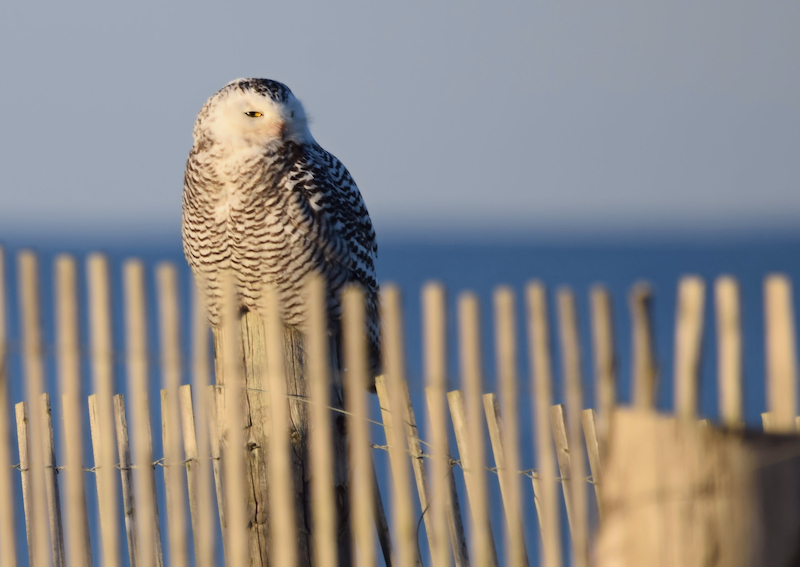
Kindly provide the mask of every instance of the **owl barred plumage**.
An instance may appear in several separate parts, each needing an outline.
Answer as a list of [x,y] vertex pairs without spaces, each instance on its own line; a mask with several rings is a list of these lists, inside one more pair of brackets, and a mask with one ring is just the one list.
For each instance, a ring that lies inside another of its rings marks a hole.
[[313,272],[321,273],[327,280],[329,315],[335,333],[340,315],[339,293],[347,283],[359,283],[366,295],[371,364],[374,374],[380,371],[380,338],[378,312],[378,289],[374,265],[377,254],[375,233],[362,196],[344,164],[317,144],[309,132],[304,108],[286,85],[267,79],[238,79],[225,86],[205,103],[194,126],[194,144],[187,162],[184,185],[182,227],[184,252],[202,291],[212,325],[219,324],[222,273],[230,269],[234,273],[238,297],[243,308],[257,311],[265,285],[273,285],[279,292],[285,324],[299,327],[304,321],[303,285]]

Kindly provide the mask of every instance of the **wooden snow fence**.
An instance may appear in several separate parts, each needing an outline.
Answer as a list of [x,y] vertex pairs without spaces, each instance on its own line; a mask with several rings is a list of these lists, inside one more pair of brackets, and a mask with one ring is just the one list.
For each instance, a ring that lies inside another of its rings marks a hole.
[[[94,254],[86,260],[86,307],[80,304],[79,266],[71,256],[57,257],[53,274],[53,318],[42,314],[38,259],[29,251],[17,256],[19,337],[9,334],[5,260],[0,262],[0,566],[64,566],[256,565],[333,567],[339,564],[456,567],[596,565],[604,566],[679,565],[684,566],[797,565],[800,552],[800,461],[796,345],[790,282],[780,274],[766,277],[764,289],[767,406],[761,432],[743,429],[742,332],[738,283],[721,276],[714,285],[721,425],[714,426],[697,415],[706,289],[700,277],[685,277],[679,282],[674,355],[675,416],[654,412],[658,375],[648,286],[637,283],[630,292],[633,407],[617,407],[614,329],[610,294],[600,286],[591,289],[589,323],[596,409],[585,409],[578,311],[574,292],[562,287],[555,293],[555,332],[551,331],[547,292],[541,283],[528,284],[521,302],[506,286],[496,290],[491,311],[497,393],[485,393],[479,301],[471,292],[458,296],[456,319],[457,366],[448,361],[446,298],[443,287],[430,283],[422,291],[424,405],[414,407],[406,378],[401,300],[397,287],[383,286],[384,374],[376,383],[381,420],[373,423],[367,373],[363,297],[353,288],[343,296],[343,373],[331,368],[322,283],[308,287],[309,324],[303,338],[304,393],[287,390],[287,357],[251,361],[258,372],[237,363],[237,312],[229,308],[224,315],[216,373],[226,379],[216,386],[208,331],[200,304],[191,301],[190,356],[182,355],[182,289],[174,266],[160,263],[155,272],[158,352],[152,352],[145,265],[133,259],[123,265],[125,392],[116,392],[111,275],[107,258]],[[253,353],[284,351],[285,332],[276,314],[263,322]],[[297,404],[306,408],[308,465],[300,474],[297,468]],[[252,460],[252,397],[256,396],[263,446],[259,464]],[[390,480],[379,483],[375,457],[387,450]],[[559,367],[564,404],[554,405],[554,366]],[[24,400],[10,407],[10,384],[24,383]],[[249,491],[263,482],[268,498],[260,510]],[[46,387],[50,357],[55,361],[56,393],[51,396]],[[530,391],[530,417],[520,419],[520,391]],[[519,376],[518,356],[527,345],[530,367],[526,377]],[[42,320],[53,320],[54,348],[46,348]],[[161,396],[151,396],[151,376],[157,364]],[[19,355],[21,376],[12,375],[11,355]],[[523,432],[533,429],[532,446],[522,446]],[[524,312],[524,339],[517,334],[519,312]],[[89,382],[81,379],[86,365],[93,393],[83,399]],[[347,445],[337,446],[336,431],[347,433]],[[458,367],[458,390],[447,378]],[[553,343],[557,343],[559,363],[554,365]],[[244,382],[248,371],[261,382]],[[567,530],[562,541],[562,506]],[[569,560],[561,555],[566,540]]]

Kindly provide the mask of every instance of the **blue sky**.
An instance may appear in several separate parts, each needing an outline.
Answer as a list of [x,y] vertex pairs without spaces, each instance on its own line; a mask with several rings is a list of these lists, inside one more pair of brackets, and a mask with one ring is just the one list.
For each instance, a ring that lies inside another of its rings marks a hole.
[[306,105],[316,139],[346,164],[360,186],[380,235],[441,231],[484,233],[741,230],[792,229],[800,212],[800,5],[796,2],[676,1],[659,4],[628,1],[580,4],[499,1],[490,3],[258,2],[89,3],[17,2],[5,7],[0,26],[0,63],[2,70],[0,156],[3,178],[0,239],[18,231],[107,234],[175,234],[179,225],[182,174],[195,115],[207,97],[228,81],[241,76],[264,76],[286,82]]

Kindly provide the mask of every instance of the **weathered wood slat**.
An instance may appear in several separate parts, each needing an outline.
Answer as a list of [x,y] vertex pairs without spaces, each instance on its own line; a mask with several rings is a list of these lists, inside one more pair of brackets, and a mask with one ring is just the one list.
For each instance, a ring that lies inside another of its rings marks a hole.
[[113,399],[114,420],[118,452],[120,481],[122,490],[122,505],[125,524],[128,555],[132,567],[136,567],[138,563],[138,533],[137,508],[135,504],[134,495],[133,464],[132,464],[125,402],[123,394],[116,394]]
[[[469,435],[468,422],[465,406],[464,395],[459,389],[447,393],[447,398],[454,429],[460,460],[466,477],[466,472],[477,466],[472,459],[472,449],[469,444],[468,439]],[[484,544],[488,549],[482,551],[473,547],[471,551],[471,560],[474,565],[497,565],[497,560],[491,561],[496,555],[493,532],[488,516],[481,516],[479,511],[476,518],[473,502],[480,498],[477,493],[480,489],[475,487],[473,482],[465,482],[472,512],[472,533],[481,532],[485,535],[480,538],[485,540]],[[478,559],[479,553],[483,553],[483,559]]]
[[717,345],[719,410],[722,421],[727,427],[736,428],[743,426],[742,350],[741,315],[739,283],[732,276],[720,276],[715,283],[716,329]]
[[[6,275],[5,250],[0,246],[0,501],[10,503],[14,501],[13,485],[11,469],[12,462],[11,451],[11,424],[9,391],[8,344]],[[14,506],[8,505],[0,507],[0,567],[16,567],[17,546],[16,544]]]
[[[27,402],[20,402],[15,405],[15,410],[17,434],[17,442],[19,453],[19,463],[24,514],[27,546],[28,550],[32,550],[33,540],[33,521],[31,475],[29,455],[30,449],[29,436],[30,438],[29,425],[28,405]],[[29,554],[29,565],[34,566],[34,559],[33,555]]]
[[791,283],[785,275],[774,274],[767,277],[764,282],[764,307],[766,350],[766,382],[768,411],[773,414],[774,423],[773,430],[777,432],[791,432],[795,430],[795,418],[797,414],[797,384],[798,378],[795,327]]
[[615,346],[611,296],[607,289],[601,285],[595,285],[591,287],[590,298],[591,322],[597,413],[597,436],[601,445],[605,442],[609,419],[617,400],[617,378]]
[[600,495],[600,488],[602,481],[601,458],[601,453],[597,430],[597,412],[593,409],[587,409],[582,411],[582,423],[587,450],[593,485],[598,507],[598,513],[602,519],[603,510]]
[[[493,454],[498,475],[506,521],[509,531],[514,530],[519,532],[518,538],[522,536],[522,524],[518,504],[512,503],[512,490],[508,482],[518,482],[517,470],[512,470],[513,476],[502,473],[509,469],[508,455],[505,449],[504,436],[504,427],[499,404],[496,394],[488,393],[483,396],[484,406]],[[527,552],[525,548],[524,539],[520,542],[516,542],[515,559],[509,559],[510,564],[512,560],[514,565],[528,565]],[[514,497],[519,498],[518,489]],[[511,545],[509,549],[511,554]]]
[[18,254],[18,284],[22,340],[21,345],[26,399],[28,403],[29,453],[30,485],[31,489],[30,504],[32,525],[29,552],[32,566],[39,567],[46,565],[51,561],[51,547],[48,543],[46,482],[43,463],[46,444],[45,420],[40,402],[40,397],[44,390],[44,368],[40,305],[38,261],[34,253],[30,251],[23,251]]
[[164,455],[164,476],[166,491],[167,513],[167,529],[169,544],[171,567],[186,567],[188,563],[186,542],[185,489],[183,482],[184,472],[178,389],[181,381],[181,343],[179,326],[178,285],[177,269],[173,264],[165,262],[156,267],[157,301],[160,336],[162,389],[161,394],[162,436]]
[[157,500],[155,494],[155,483],[153,463],[152,438],[148,401],[149,375],[148,337],[146,317],[147,310],[145,297],[144,266],[139,260],[127,260],[123,269],[126,335],[126,362],[128,382],[128,392],[133,428],[136,434],[133,440],[134,477],[138,512],[138,539],[137,543],[138,563],[140,567],[163,567],[163,558]]
[[55,449],[55,445],[50,398],[50,394],[43,392],[40,399],[40,414],[43,420],[42,429],[44,436],[43,458],[45,487],[45,494],[47,502],[52,558],[54,567],[64,567],[66,563],[66,553],[58,481],[57,477],[58,472]]
[[56,259],[56,307],[57,325],[56,334],[59,387],[62,397],[64,441],[66,457],[66,505],[69,565],[92,567],[93,562],[84,484],[83,455],[83,422],[81,407],[81,377],[79,340],[77,266],[73,257],[62,255]]
[[658,370],[655,355],[653,329],[651,312],[652,306],[652,291],[649,284],[640,281],[632,287],[629,294],[629,305],[631,314],[632,338],[633,405],[641,409],[652,409],[655,405],[658,387]]
[[532,405],[534,409],[535,448],[538,477],[533,479],[534,494],[539,496],[541,512],[540,524],[542,535],[542,545],[540,549],[540,564],[544,567],[561,567],[560,508],[556,475],[556,454],[553,447],[553,441],[550,412],[553,398],[551,348],[546,293],[544,286],[537,282],[533,282],[526,287],[527,326],[528,330]]
[[[216,536],[213,499],[214,490],[213,469],[218,468],[219,460],[211,458],[211,438],[220,439],[216,432],[215,410],[215,391],[211,383],[211,365],[209,347],[210,332],[202,299],[196,287],[192,296],[192,386],[182,386],[181,393],[184,443],[188,461],[190,449],[195,460],[187,463],[187,481],[194,486],[196,494],[196,503],[192,513],[197,567],[211,567],[216,564]],[[197,397],[196,406],[192,399],[192,389]],[[222,501],[220,500],[220,514],[222,514]]]
[[575,567],[587,567],[589,563],[589,530],[588,501],[584,445],[581,417],[583,405],[581,366],[581,354],[578,335],[577,313],[574,295],[568,288],[561,288],[557,295],[559,325],[561,341],[564,394],[567,404],[567,434],[571,448],[569,469],[571,500],[573,510],[572,535]]
[[498,471],[506,516],[506,539],[509,559],[505,562],[511,567],[526,567],[529,563],[521,517],[520,467],[520,454],[518,404],[517,348],[515,306],[514,294],[510,288],[504,286],[496,289],[493,295],[496,363],[500,394],[505,420],[504,424],[496,398],[490,405],[495,410],[493,421],[487,410],[487,420],[489,424],[490,438],[494,427],[496,439],[492,439],[492,446],[498,448],[495,452],[495,461]]
[[342,495],[336,495],[334,489],[334,460],[332,424],[339,416],[333,416],[331,411],[332,403],[330,360],[327,316],[327,301],[325,283],[320,276],[316,276],[307,283],[306,293],[308,304],[308,328],[306,332],[308,353],[307,366],[310,400],[310,444],[311,486],[313,497],[314,546],[313,563],[315,567],[337,567],[337,534],[342,531],[349,533],[349,527],[336,524],[348,518],[337,518],[335,499]]
[[[90,356],[93,386],[97,398],[90,398],[90,414],[95,420],[92,424],[92,432],[94,459],[97,480],[98,502],[100,513],[100,526],[102,545],[102,566],[107,567],[120,567],[120,546],[117,520],[119,508],[115,477],[116,449],[113,431],[115,430],[112,403],[114,376],[113,343],[109,272],[107,258],[100,254],[92,254],[87,260],[87,277],[89,305]],[[91,399],[96,399],[94,412],[91,405]]]
[[675,348],[674,371],[675,405],[676,415],[686,419],[696,419],[698,408],[699,379],[701,355],[705,298],[705,285],[703,280],[696,276],[685,276],[679,281],[675,328]]
[[[345,374],[345,386],[346,406],[348,410],[347,425],[350,436],[350,461],[353,472],[350,495],[353,532],[358,544],[358,564],[366,566],[375,565],[373,527],[372,529],[375,491],[374,469],[372,464],[366,393],[365,388],[368,382],[366,357],[365,312],[363,292],[359,288],[352,287],[345,290],[342,297],[343,309],[344,362],[349,371]],[[391,565],[391,557],[389,557],[386,565]]]

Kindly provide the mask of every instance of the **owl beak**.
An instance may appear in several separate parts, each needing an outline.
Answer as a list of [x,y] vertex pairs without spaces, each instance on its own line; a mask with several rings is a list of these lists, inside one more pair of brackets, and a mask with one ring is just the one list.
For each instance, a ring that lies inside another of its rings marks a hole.
[[285,140],[288,132],[288,126],[287,122],[282,122],[280,123],[279,130],[279,135],[282,140]]

